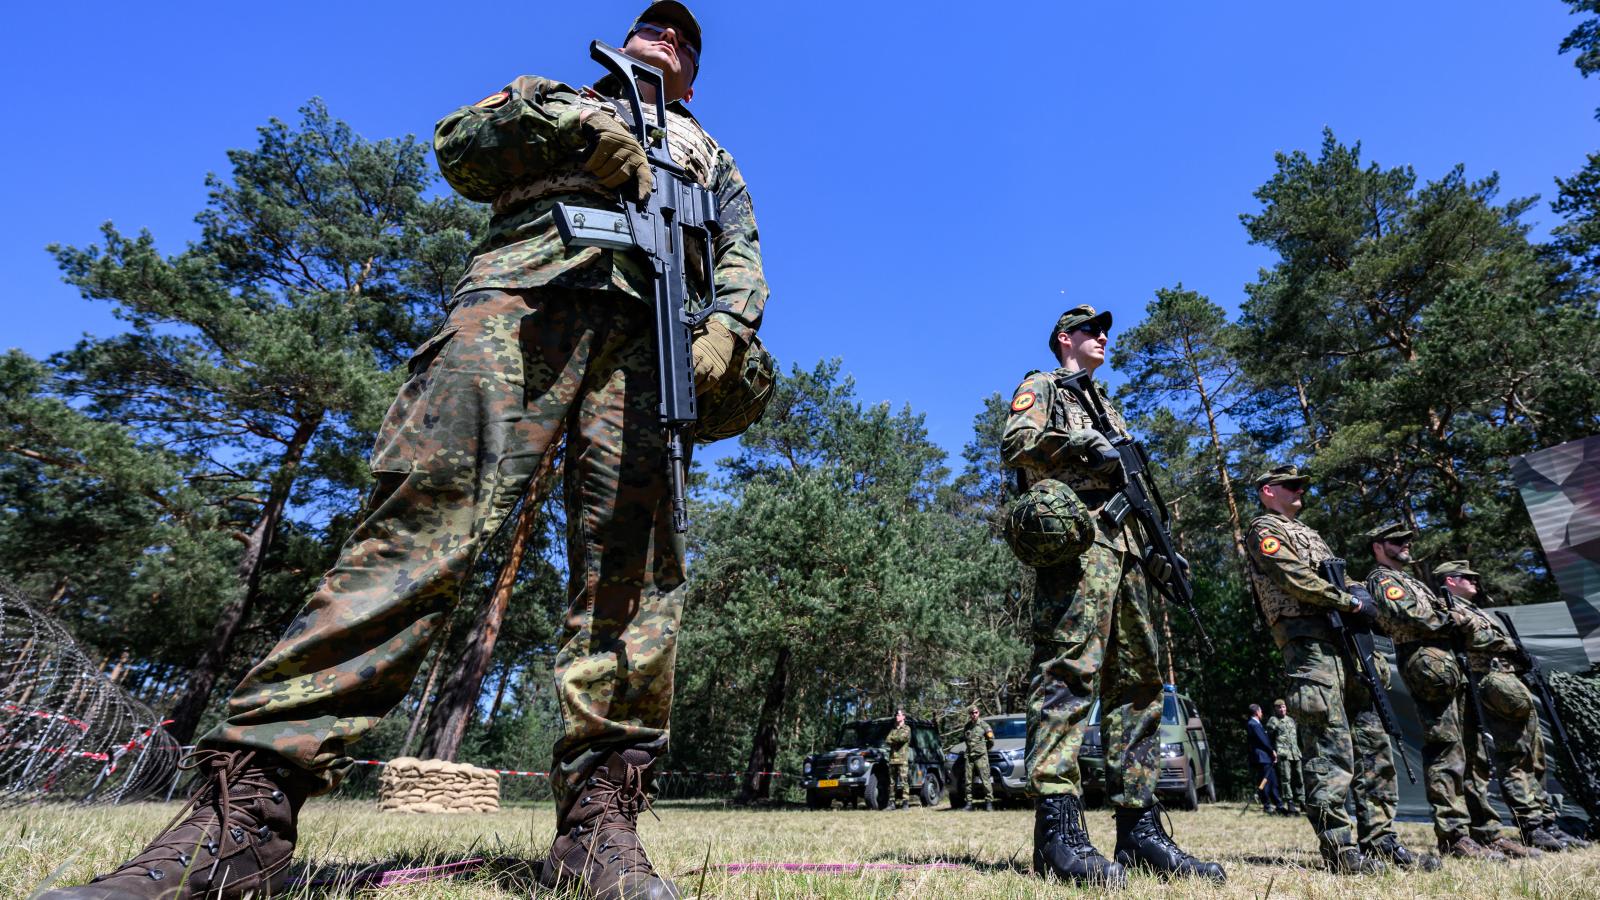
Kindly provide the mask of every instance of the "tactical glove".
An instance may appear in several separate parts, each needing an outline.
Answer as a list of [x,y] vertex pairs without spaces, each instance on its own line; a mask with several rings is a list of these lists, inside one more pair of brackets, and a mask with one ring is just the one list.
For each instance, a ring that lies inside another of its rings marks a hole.
[[694,365],[694,377],[697,396],[705,392],[726,374],[737,346],[737,337],[724,325],[715,319],[709,319],[693,338],[691,347]]
[[1091,471],[1100,472],[1108,472],[1120,464],[1120,458],[1109,440],[1104,434],[1092,429],[1079,429],[1068,433],[1066,446],[1084,459]]
[[1174,568],[1171,562],[1164,556],[1158,553],[1155,546],[1147,547],[1144,554],[1147,575],[1157,584],[1164,584],[1171,580]]
[[1354,583],[1346,585],[1345,590],[1361,605],[1355,610],[1351,611],[1350,615],[1358,621],[1370,626],[1378,621],[1378,612],[1376,603],[1374,599],[1364,586]]
[[648,158],[642,146],[622,124],[604,112],[590,111],[580,119],[580,129],[587,146],[594,148],[583,165],[587,171],[596,176],[602,185],[608,188],[620,188],[628,199],[642,202],[653,190],[653,180]]

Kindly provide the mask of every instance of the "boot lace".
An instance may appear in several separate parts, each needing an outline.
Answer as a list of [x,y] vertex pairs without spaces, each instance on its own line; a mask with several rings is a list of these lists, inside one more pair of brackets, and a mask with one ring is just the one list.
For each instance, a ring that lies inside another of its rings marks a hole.
[[255,817],[242,806],[259,799],[282,800],[283,795],[262,768],[250,766],[255,751],[198,750],[179,763],[179,769],[198,770],[204,773],[184,806],[144,851],[114,872],[94,880],[99,881],[115,875],[142,874],[155,881],[163,880],[167,874],[157,864],[176,861],[186,875],[210,857],[206,877],[209,881],[222,859],[224,825],[235,846],[243,844],[252,836],[264,842],[271,837],[271,829],[265,824],[257,824]]
[[[1170,835],[1171,821],[1169,812],[1157,801],[1149,811],[1136,822],[1133,830],[1135,835],[1141,839],[1155,843],[1183,862],[1193,862],[1194,858],[1176,844]],[[1163,827],[1163,818],[1166,823]]]
[[619,875],[637,873],[653,876],[654,868],[637,836],[637,821],[641,812],[648,811],[655,816],[646,784],[646,768],[623,761],[623,777],[613,780],[609,766],[606,776],[591,776],[591,785],[595,788],[579,802],[600,804],[602,808],[598,824],[590,841],[590,859],[606,854],[606,862],[616,866]]
[[1080,858],[1099,854],[1093,846],[1086,822],[1079,809],[1073,804],[1071,799],[1065,799],[1058,804],[1052,804],[1047,811],[1047,826],[1052,837],[1068,848]]

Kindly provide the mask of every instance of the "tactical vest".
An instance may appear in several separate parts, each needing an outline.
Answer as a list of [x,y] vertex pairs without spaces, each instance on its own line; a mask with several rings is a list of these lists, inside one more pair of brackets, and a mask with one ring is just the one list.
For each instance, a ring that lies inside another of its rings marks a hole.
[[[694,181],[709,188],[719,147],[693,117],[671,105],[666,111],[669,152],[674,162],[683,167]],[[541,177],[509,189],[494,201],[493,207],[495,214],[503,214],[530,201],[557,194],[584,193],[613,196],[616,192],[599,184],[598,179],[583,168],[584,158],[569,160],[566,165],[545,173]],[[618,110],[623,101],[605,97],[591,88],[585,88],[579,92],[577,105],[600,111],[628,127],[628,123]]]
[[[1328,611],[1320,607],[1303,605],[1284,588],[1261,571],[1254,557],[1249,556],[1250,576],[1256,588],[1262,612],[1270,629],[1285,618],[1296,617],[1322,616]],[[1265,519],[1274,523],[1286,534],[1296,558],[1302,561],[1315,573],[1323,560],[1336,557],[1325,541],[1315,530],[1299,521],[1279,516],[1262,516],[1251,522],[1251,531],[1255,532],[1256,523]]]
[[[1060,480],[1081,496],[1088,495],[1085,501],[1092,509],[1097,507],[1105,500],[1094,500],[1096,492],[1105,492],[1119,486],[1114,475],[1091,472],[1079,467],[1064,467],[1058,471],[1046,473],[1042,476]],[[1059,386],[1059,382],[1053,382],[1051,417],[1057,428],[1068,431],[1096,428],[1091,415],[1079,402],[1075,394]],[[1099,383],[1091,381],[1090,389],[1097,392],[1115,433],[1107,437],[1125,436],[1129,434],[1125,420],[1109,401]]]
[[[1499,621],[1473,604],[1458,598],[1455,602],[1458,608],[1466,612],[1473,622],[1474,630],[1481,636],[1486,633],[1490,635],[1508,650],[1515,646]],[[1514,671],[1513,667],[1496,652],[1468,650],[1467,654],[1469,667],[1477,674],[1482,674],[1492,671]],[[1480,643],[1475,639],[1474,644]]]

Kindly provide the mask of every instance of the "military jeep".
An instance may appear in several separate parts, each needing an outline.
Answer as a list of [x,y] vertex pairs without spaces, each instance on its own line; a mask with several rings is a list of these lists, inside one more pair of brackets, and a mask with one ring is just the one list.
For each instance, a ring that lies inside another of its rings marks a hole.
[[[870,809],[889,809],[892,801],[886,738],[895,723],[892,717],[847,723],[842,726],[833,749],[807,756],[802,765],[807,807],[826,810],[836,799],[851,808],[861,801]],[[911,733],[908,792],[915,795],[925,807],[939,804],[950,778],[939,746],[937,726],[930,720],[908,717]]]

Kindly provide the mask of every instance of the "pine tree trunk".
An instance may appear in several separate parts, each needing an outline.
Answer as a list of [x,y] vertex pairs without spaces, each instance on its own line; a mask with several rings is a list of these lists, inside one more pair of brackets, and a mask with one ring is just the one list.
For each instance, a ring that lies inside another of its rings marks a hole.
[[430,708],[430,701],[449,641],[453,619],[447,617],[438,639],[438,648],[434,653],[432,663],[429,668],[429,674],[403,741],[399,756],[409,756],[418,731]]
[[492,726],[502,705],[512,673],[513,667],[507,664],[501,676],[494,700],[485,722],[485,728]]
[[771,776],[766,773],[772,770],[778,752],[777,721],[782,708],[786,692],[790,653],[789,648],[783,647],[777,654],[758,718],[758,724],[745,775],[735,802],[745,806],[758,799],[767,800],[770,796]]
[[491,590],[479,609],[463,653],[444,681],[419,753],[422,758],[455,761],[467,727],[477,706],[484,680],[492,661],[492,656],[528,542],[542,519],[536,494],[530,493],[523,502],[509,549]]
[[288,443],[262,512],[245,539],[245,550],[235,572],[243,586],[239,596],[220,611],[208,643],[168,717],[173,721],[167,730],[183,745],[191,742],[240,629],[251,613],[259,595],[263,566],[288,500],[295,475],[310,441],[323,419],[318,416],[299,423]]

